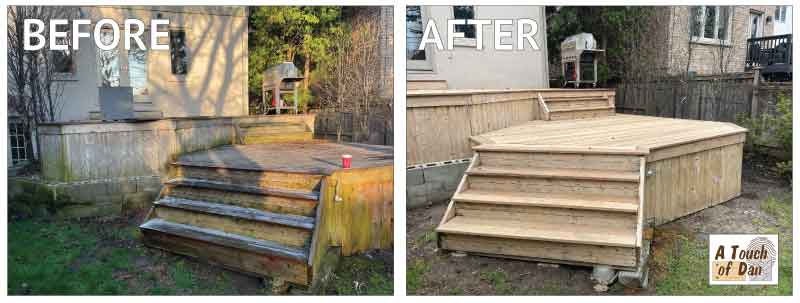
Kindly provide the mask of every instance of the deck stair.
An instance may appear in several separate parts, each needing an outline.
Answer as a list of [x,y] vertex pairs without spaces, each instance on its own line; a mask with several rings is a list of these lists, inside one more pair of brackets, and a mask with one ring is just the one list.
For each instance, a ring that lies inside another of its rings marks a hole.
[[307,125],[301,122],[289,122],[272,121],[268,122],[262,122],[244,123],[237,125],[237,136],[239,144],[258,144],[284,142],[306,141],[313,139],[313,132]]
[[543,108],[545,120],[561,120],[572,119],[591,118],[609,116],[615,114],[615,110],[613,98],[609,98],[608,95],[601,94],[595,95],[561,95],[545,97],[544,98],[541,93],[538,95],[541,108]]
[[[206,260],[211,263],[260,276],[267,276],[302,285],[309,285],[311,278],[311,243],[314,236],[319,198],[319,187],[323,176],[309,173],[284,172],[224,167],[182,162],[173,163],[173,169],[146,221],[140,226],[146,245]],[[246,131],[264,132],[259,126]]]
[[592,265],[606,265],[620,269],[634,269],[638,266],[642,240],[642,198],[645,156],[649,151],[623,148],[601,148],[483,144],[474,147],[475,155],[447,209],[445,215],[437,229],[439,247],[447,250],[464,251],[479,254],[571,264]]

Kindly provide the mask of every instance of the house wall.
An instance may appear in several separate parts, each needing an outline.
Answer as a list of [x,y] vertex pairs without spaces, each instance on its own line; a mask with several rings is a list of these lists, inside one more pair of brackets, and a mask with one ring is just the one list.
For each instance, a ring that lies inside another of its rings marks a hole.
[[[483,26],[483,49],[479,50],[472,46],[460,46],[456,43],[453,50],[437,50],[433,46],[426,54],[431,57],[432,71],[408,70],[408,80],[446,80],[449,89],[501,89],[505,88],[524,89],[548,87],[546,32],[544,6],[475,6],[475,19],[514,19],[527,18],[537,21],[539,28],[535,37],[540,49],[534,50],[526,45],[525,50],[494,50],[494,33],[493,26]],[[428,19],[434,19],[441,37],[446,48],[447,19],[454,19],[452,6],[422,6],[423,28]],[[515,43],[516,25],[508,27],[513,30],[512,38],[503,40],[504,44]]]
[[773,31],[774,21],[766,22],[767,17],[773,18],[775,6],[732,6],[732,12],[731,27],[729,31],[730,38],[730,45],[724,45],[694,41],[690,42],[689,20],[690,12],[690,6],[672,6],[666,13],[670,15],[669,24],[665,27],[669,32],[667,46],[669,50],[668,66],[670,74],[681,74],[686,72],[687,62],[689,63],[689,70],[701,75],[737,72],[744,72],[747,47],[746,43],[749,36],[749,18],[751,10],[762,13],[763,36],[770,36]]
[[[243,7],[116,7],[94,6],[81,8],[83,17],[95,22],[103,18],[113,19],[121,25],[125,19],[135,18],[143,21],[148,28],[151,18],[170,19],[170,29],[182,29],[186,31],[189,60],[188,74],[184,75],[172,75],[169,50],[148,50],[148,87],[150,99],[136,104],[136,109],[160,111],[166,117],[217,116],[238,116],[248,114],[247,87],[247,18]],[[80,39],[80,48],[76,53],[77,68],[76,73],[65,78],[60,121],[89,120],[91,111],[99,111],[98,89],[99,81],[97,62],[97,50],[92,37]],[[126,87],[129,83],[127,54],[121,42],[119,58],[121,85]],[[84,30],[90,32],[94,24]]]

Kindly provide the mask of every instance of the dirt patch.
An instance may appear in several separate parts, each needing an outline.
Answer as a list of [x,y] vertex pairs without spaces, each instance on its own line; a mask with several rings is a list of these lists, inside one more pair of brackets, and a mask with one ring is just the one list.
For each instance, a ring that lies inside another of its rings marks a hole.
[[[763,227],[780,226],[779,218],[765,210],[764,203],[772,197],[791,195],[791,187],[771,171],[763,170],[760,163],[745,165],[743,172],[743,192],[740,197],[660,226],[655,231],[652,243],[651,274],[649,289],[627,289],[618,283],[613,284],[607,293],[595,292],[590,277],[592,269],[587,267],[557,265],[471,255],[461,256],[441,252],[437,249],[434,231],[447,206],[443,204],[411,210],[407,214],[407,271],[408,293],[422,295],[616,295],[624,294],[645,295],[660,294],[658,287],[661,280],[669,278],[663,273],[669,272],[670,257],[700,252],[710,233],[756,233],[764,231]],[[682,243],[690,243],[695,250],[691,251]],[[792,233],[790,225],[787,232]]]

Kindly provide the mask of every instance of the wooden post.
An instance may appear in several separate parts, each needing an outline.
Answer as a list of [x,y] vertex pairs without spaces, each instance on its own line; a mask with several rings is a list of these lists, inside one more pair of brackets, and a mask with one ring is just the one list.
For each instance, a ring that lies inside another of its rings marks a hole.
[[750,117],[754,119],[757,117],[758,103],[758,90],[760,83],[760,67],[755,67],[753,75],[753,85],[751,98],[750,111]]

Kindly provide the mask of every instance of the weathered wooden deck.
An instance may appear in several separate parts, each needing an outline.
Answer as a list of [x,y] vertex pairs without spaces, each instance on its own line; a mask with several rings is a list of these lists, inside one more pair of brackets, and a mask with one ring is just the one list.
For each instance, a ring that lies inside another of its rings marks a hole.
[[380,146],[359,144],[333,143],[326,141],[308,141],[306,142],[280,143],[241,145],[229,145],[183,155],[177,159],[176,164],[190,166],[218,167],[233,169],[286,172],[328,175],[342,168],[341,156],[345,154],[352,155],[352,168],[366,168],[393,165],[393,150],[391,146]]

